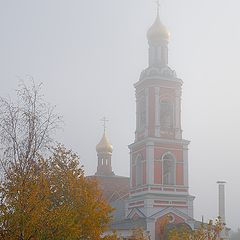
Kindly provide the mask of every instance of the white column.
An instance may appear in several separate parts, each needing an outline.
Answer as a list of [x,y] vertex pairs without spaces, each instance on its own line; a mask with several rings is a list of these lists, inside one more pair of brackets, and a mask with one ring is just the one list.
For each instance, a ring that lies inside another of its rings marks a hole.
[[188,216],[191,216],[189,217],[194,218],[194,213],[193,202],[195,198],[196,197],[190,196],[188,196]]
[[130,148],[130,188],[134,187],[132,185],[132,160],[133,162],[132,155],[132,148]]
[[[139,130],[139,97],[136,92],[136,136],[137,134],[137,133]],[[137,135],[136,137],[135,135],[135,139],[137,139]]]
[[150,236],[150,238],[151,240],[155,240],[155,221],[152,219],[147,218],[147,231]]
[[148,142],[146,145],[146,170],[147,184],[154,184],[154,143],[152,142]]
[[145,133],[145,137],[149,136],[148,135],[149,123],[149,88],[146,88],[145,91],[145,98],[146,102],[145,100],[146,106],[146,120]]
[[155,87],[155,135],[156,137],[160,137],[160,89],[159,87]]
[[184,186],[187,187],[188,187],[188,147],[189,146],[185,145],[183,147],[183,166],[184,172],[183,170],[184,177],[183,175],[184,182]]
[[176,137],[177,139],[181,139],[181,89],[177,89],[176,91],[175,106],[175,129]]

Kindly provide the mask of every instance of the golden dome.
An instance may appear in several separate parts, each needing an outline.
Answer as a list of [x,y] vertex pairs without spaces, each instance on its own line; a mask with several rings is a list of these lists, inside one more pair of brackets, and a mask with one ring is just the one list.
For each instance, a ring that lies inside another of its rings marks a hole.
[[113,149],[113,147],[110,143],[108,138],[105,133],[105,131],[103,135],[103,136],[99,143],[97,144],[96,149],[97,152],[101,152],[112,153]]
[[161,40],[165,40],[168,41],[170,36],[170,34],[166,27],[161,23],[159,16],[159,14],[157,14],[157,17],[155,21],[148,31],[147,33],[147,37],[149,41],[149,42],[153,42]]

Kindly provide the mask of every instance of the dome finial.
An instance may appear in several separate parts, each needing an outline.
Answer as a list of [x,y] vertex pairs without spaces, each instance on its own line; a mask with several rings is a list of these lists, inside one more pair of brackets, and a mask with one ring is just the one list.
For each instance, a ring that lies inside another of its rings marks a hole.
[[104,130],[103,136],[99,143],[97,144],[96,148],[97,152],[99,152],[112,153],[113,149],[112,145],[110,143],[108,138],[106,134],[106,122],[109,121],[105,118],[107,117],[104,117],[100,120],[103,122],[103,126]]
[[105,135],[106,129],[106,122],[110,121],[108,120],[107,119],[105,116],[100,120],[103,122],[104,133]]
[[150,28],[147,33],[147,37],[149,41],[150,44],[157,45],[163,40],[168,42],[169,38],[169,34],[170,35],[167,29],[162,23],[160,19],[160,4],[160,0],[158,0],[156,1],[157,9],[157,16],[154,23],[153,24]]
[[159,17],[160,4],[160,0],[158,0],[156,1],[157,9],[157,16]]

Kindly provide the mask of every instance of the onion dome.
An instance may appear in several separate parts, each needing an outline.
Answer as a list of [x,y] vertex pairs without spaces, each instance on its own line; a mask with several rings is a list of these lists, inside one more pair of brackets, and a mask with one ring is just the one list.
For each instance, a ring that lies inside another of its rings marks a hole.
[[112,153],[113,149],[113,147],[110,143],[108,138],[105,133],[105,131],[103,135],[103,136],[99,143],[98,143],[96,147],[96,151],[99,153],[101,152],[108,153]]
[[170,34],[166,27],[162,24],[160,20],[159,13],[158,13],[155,21],[148,31],[147,34],[147,36],[149,43],[153,43],[158,42],[163,40],[168,41],[170,36]]

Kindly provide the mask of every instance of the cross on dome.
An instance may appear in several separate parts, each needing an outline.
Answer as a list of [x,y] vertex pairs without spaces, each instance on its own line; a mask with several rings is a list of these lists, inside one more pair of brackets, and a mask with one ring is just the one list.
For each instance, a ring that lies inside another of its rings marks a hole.
[[103,123],[104,133],[106,132],[106,122],[110,121],[104,116],[100,121],[104,122]]
[[157,12],[159,15],[159,10],[161,5],[160,4],[160,0],[157,0],[156,2],[157,8]]
[[164,26],[160,20],[159,11],[160,5],[160,1],[158,0],[156,1],[157,9],[157,16],[154,23],[153,24],[149,29],[147,33],[147,37],[149,41],[149,43],[153,43],[154,45],[160,41],[167,41],[168,43],[169,37],[169,32],[165,26]]
[[112,153],[113,149],[113,148],[106,134],[106,122],[109,121],[106,117],[103,117],[101,120],[103,123],[104,132],[102,138],[98,144],[97,144],[96,148],[97,152],[99,152]]

